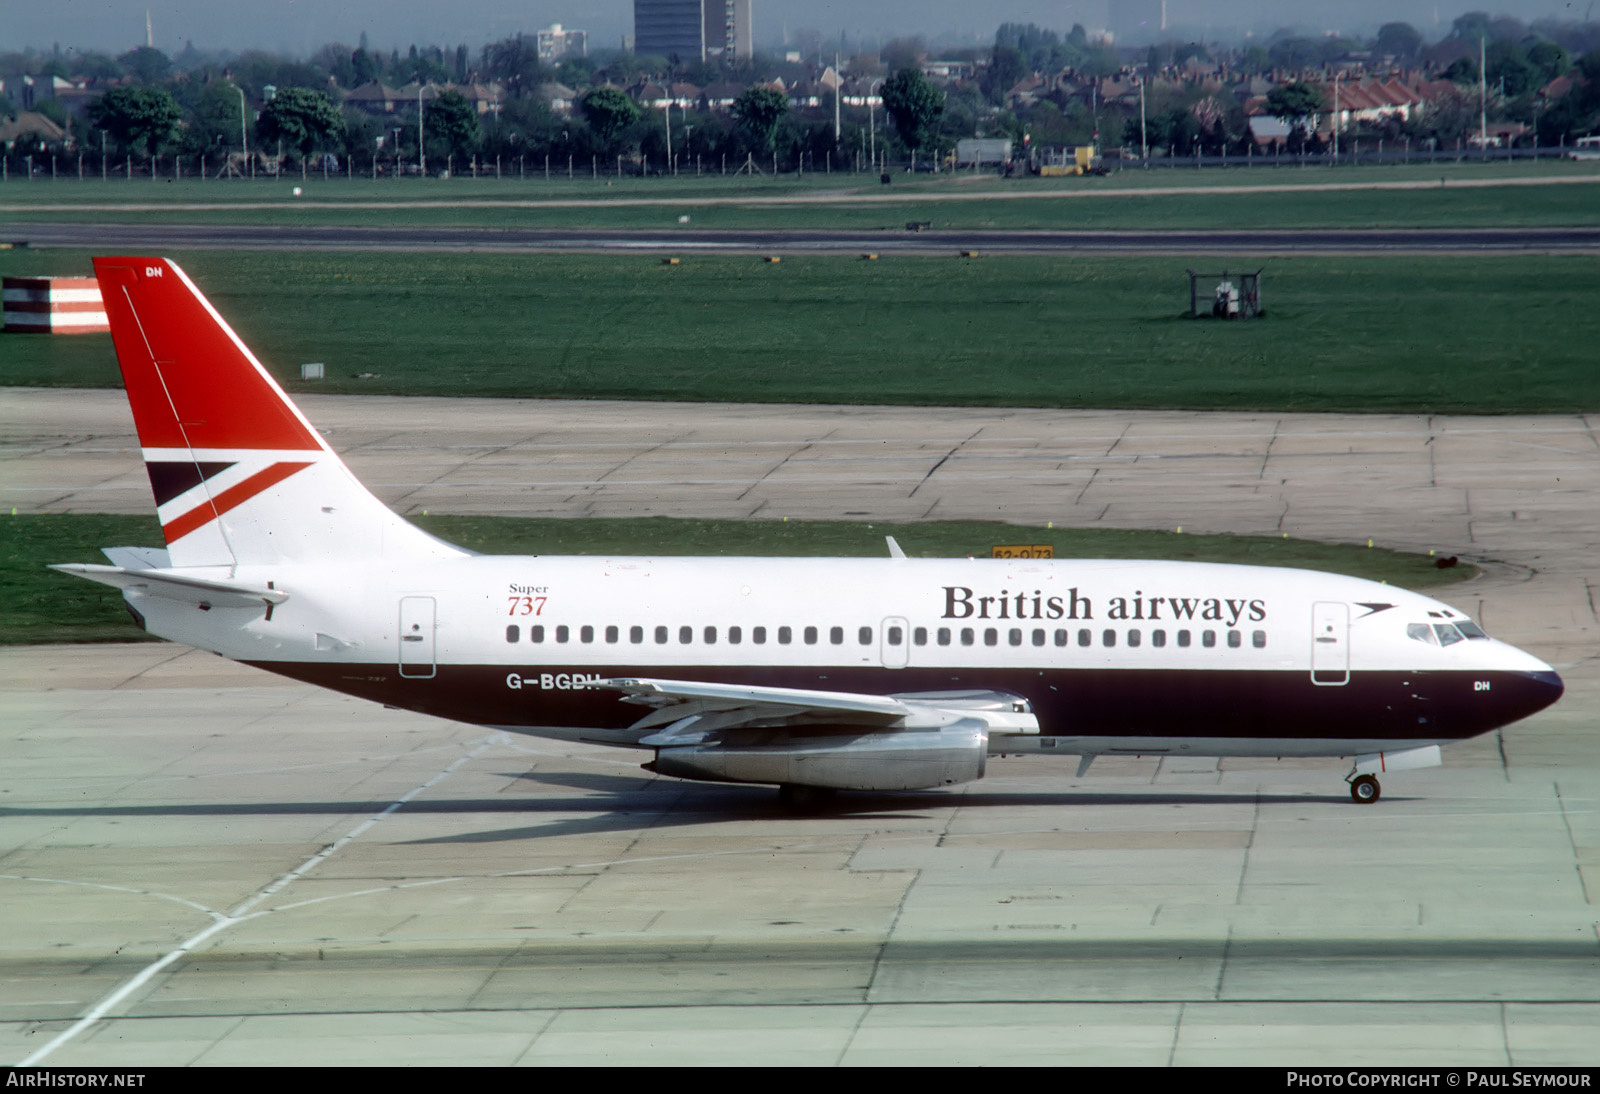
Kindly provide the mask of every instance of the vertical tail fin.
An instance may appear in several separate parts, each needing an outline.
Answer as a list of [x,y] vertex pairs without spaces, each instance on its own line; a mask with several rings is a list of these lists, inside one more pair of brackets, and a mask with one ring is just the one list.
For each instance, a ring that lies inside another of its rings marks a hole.
[[458,552],[402,520],[371,495],[353,476],[258,361],[178,266],[163,258],[111,257],[94,259],[114,343],[173,566],[227,566],[337,558],[444,557]]

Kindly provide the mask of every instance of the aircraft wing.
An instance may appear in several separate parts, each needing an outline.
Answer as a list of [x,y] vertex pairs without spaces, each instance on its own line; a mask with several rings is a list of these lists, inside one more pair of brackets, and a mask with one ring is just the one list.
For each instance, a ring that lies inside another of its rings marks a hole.
[[589,687],[625,692],[626,701],[655,707],[632,727],[636,730],[664,729],[638,741],[646,747],[678,745],[718,730],[749,728],[796,729],[821,725],[852,726],[879,732],[926,730],[964,720],[978,720],[992,732],[1038,733],[1037,721],[1025,701],[1005,693],[973,691],[886,695],[691,681],[633,678],[614,678],[592,682]]

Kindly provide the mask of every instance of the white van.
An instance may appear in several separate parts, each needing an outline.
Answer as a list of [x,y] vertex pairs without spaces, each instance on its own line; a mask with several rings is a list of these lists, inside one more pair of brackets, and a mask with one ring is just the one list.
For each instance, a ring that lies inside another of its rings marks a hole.
[[1566,153],[1567,158],[1578,160],[1600,160],[1600,135],[1593,135],[1578,138]]

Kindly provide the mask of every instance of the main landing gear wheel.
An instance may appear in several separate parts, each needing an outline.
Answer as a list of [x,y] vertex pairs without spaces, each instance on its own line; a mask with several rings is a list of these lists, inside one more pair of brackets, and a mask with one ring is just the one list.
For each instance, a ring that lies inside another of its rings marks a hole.
[[779,801],[785,807],[797,813],[813,813],[821,811],[833,802],[837,791],[831,788],[790,784],[784,784],[779,786]]
[[1350,791],[1353,801],[1358,804],[1372,804],[1379,800],[1381,793],[1381,788],[1377,779],[1371,775],[1362,775],[1350,781]]

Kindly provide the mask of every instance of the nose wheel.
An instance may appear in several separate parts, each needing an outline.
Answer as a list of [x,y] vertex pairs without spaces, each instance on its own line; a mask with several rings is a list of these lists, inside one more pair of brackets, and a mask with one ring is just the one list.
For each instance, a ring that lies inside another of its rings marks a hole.
[[1358,804],[1372,804],[1379,800],[1381,793],[1381,788],[1377,779],[1371,775],[1362,775],[1350,780],[1350,791],[1353,801]]

